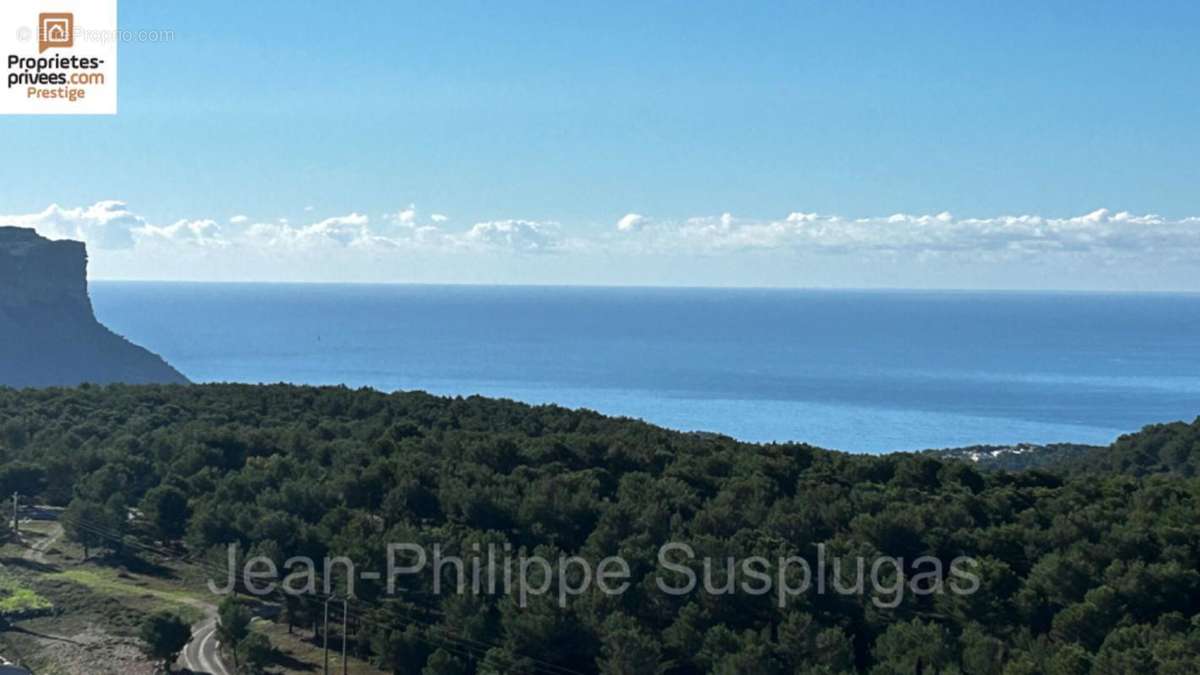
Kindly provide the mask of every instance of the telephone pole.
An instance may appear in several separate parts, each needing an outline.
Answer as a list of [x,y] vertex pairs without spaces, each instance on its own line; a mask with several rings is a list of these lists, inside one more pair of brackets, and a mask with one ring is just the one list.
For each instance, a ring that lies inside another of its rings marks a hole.
[[19,492],[14,491],[12,498],[12,528],[15,533],[19,533],[19,518],[18,516]]
[[324,621],[323,640],[324,662],[324,675],[329,675],[329,628],[328,624],[329,616],[329,603],[337,597],[331,596],[324,601]]
[[342,675],[348,675],[347,647],[348,597],[343,602],[342,643]]

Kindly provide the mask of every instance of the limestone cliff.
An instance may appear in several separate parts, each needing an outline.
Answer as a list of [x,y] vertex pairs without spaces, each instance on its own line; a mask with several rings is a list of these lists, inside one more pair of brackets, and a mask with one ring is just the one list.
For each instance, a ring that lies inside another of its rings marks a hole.
[[87,256],[84,244],[73,241],[51,241],[28,229],[0,226],[0,386],[32,387],[97,383],[186,383],[186,379],[161,358],[113,333],[96,320],[88,295],[86,277]]

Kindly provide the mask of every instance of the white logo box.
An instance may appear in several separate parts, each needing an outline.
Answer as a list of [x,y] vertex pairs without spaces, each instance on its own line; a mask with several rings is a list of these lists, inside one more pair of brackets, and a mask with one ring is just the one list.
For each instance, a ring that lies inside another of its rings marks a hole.
[[[117,0],[0,0],[0,70],[3,74],[0,83],[0,114],[44,115],[113,115],[117,113],[117,61],[119,37],[117,22]],[[44,32],[40,20],[43,15],[52,15],[44,22],[50,32]],[[70,24],[71,31],[64,45],[63,28]]]

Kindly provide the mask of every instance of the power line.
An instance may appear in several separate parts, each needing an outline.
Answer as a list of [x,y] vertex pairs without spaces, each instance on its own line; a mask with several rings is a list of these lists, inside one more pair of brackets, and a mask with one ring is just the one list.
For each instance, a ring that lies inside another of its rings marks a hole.
[[[360,599],[360,603],[378,611],[402,613],[405,620],[438,634],[432,636],[436,642],[419,635],[410,636],[426,644],[445,649],[460,656],[465,655],[469,658],[480,658],[493,648],[503,649],[503,645],[445,634],[447,628],[439,624],[413,615],[410,610],[392,604],[385,607],[371,607],[369,602]],[[190,559],[179,554],[133,540],[127,540],[123,534],[104,525],[78,516],[69,516],[65,514],[58,519],[63,522],[70,522],[81,529],[104,539],[150,552],[160,556],[196,565],[214,577],[226,571],[223,567],[205,560]],[[514,657],[527,660],[532,664],[535,672],[551,675],[585,675],[579,671],[515,652]],[[375,617],[369,617],[358,611],[350,611],[349,616],[354,616],[359,624],[379,623]],[[318,592],[310,595],[319,601],[334,599],[337,594],[323,594]],[[442,611],[428,608],[422,609],[446,616]],[[327,643],[328,631],[327,619],[323,640]],[[285,595],[282,590],[276,589],[276,594]],[[393,623],[391,627],[400,627]]]

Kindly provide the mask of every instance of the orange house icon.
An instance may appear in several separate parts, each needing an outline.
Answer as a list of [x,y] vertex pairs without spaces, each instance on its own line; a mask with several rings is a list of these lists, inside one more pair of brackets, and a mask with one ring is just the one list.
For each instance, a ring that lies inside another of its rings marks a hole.
[[74,30],[72,13],[41,13],[39,17],[39,53],[52,48],[69,48],[73,46]]

